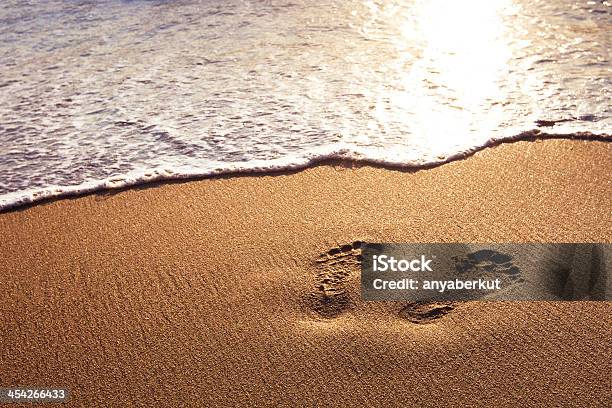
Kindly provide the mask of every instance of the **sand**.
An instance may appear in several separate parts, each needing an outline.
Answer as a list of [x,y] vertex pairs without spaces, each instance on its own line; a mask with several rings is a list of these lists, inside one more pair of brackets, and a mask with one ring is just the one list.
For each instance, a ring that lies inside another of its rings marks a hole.
[[[325,406],[605,406],[611,401],[612,337],[611,302],[475,302],[424,306],[361,301],[357,286],[359,276],[353,241],[384,242],[612,242],[611,143],[590,141],[551,140],[504,144],[435,168],[410,172],[344,164],[322,165],[289,174],[230,177],[161,185],[49,202],[0,215],[0,385],[63,386],[71,389],[73,406]],[[328,274],[341,276],[343,297],[323,299],[319,286]],[[339,255],[328,256],[328,251],[344,246]]]

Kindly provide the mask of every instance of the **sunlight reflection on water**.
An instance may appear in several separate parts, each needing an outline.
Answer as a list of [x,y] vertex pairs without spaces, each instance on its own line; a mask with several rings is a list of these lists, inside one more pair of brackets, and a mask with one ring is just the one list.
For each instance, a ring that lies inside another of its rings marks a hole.
[[536,0],[451,0],[253,1],[166,1],[26,2],[6,0],[0,10],[0,139],[0,194],[28,192],[56,186],[105,185],[107,179],[129,182],[148,177],[205,174],[235,170],[282,168],[303,165],[314,159],[328,156],[357,158],[402,165],[424,165],[460,155],[495,139],[504,139],[545,124],[547,133],[610,133],[612,80],[610,60],[612,22],[609,3]]
[[507,36],[506,24],[501,15],[515,11],[510,0],[473,0],[465,2],[450,2],[437,0],[419,2],[418,9],[412,21],[407,21],[402,28],[402,40],[407,42],[418,36],[422,36],[425,44],[421,57],[404,76],[404,90],[396,96],[396,103],[414,113],[409,120],[414,121],[422,134],[429,135],[430,149],[444,152],[457,145],[457,135],[469,135],[476,131],[487,133],[498,127],[503,117],[499,104],[508,98],[501,83],[502,79],[507,77],[512,51]]

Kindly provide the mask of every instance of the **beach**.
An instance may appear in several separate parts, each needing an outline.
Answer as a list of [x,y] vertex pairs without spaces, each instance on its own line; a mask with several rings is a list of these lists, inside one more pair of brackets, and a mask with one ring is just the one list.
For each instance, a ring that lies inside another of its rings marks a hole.
[[[611,144],[604,141],[568,140],[537,140],[503,144],[433,168],[403,170],[361,165],[351,162],[324,163],[299,171],[215,177],[193,181],[156,184],[52,201],[0,214],[0,377],[3,384],[27,386],[61,386],[71,390],[71,406],[509,406],[607,406],[612,398],[610,387],[612,306],[609,302],[474,302],[416,306],[398,302],[364,302],[359,295],[355,242],[612,242]],[[341,298],[322,298],[321,280],[331,273],[342,277]]]

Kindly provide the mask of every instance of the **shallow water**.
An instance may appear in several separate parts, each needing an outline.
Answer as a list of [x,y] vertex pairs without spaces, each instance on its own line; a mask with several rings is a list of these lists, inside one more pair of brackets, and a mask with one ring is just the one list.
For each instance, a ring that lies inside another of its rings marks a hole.
[[299,167],[324,157],[339,157],[408,166],[421,166],[460,157],[490,142],[512,137],[536,128],[553,135],[586,132],[596,135],[612,134],[612,66],[610,62],[612,7],[608,1],[449,0],[311,1],[28,1],[4,0],[0,16],[0,209],[54,195],[127,185],[148,180],[213,174],[239,170],[261,170]]

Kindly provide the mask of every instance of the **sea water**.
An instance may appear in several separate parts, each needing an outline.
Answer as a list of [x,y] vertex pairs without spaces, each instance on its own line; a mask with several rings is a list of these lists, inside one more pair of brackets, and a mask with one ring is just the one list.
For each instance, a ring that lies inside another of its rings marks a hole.
[[609,140],[612,127],[612,75],[611,54],[612,7],[609,1],[528,0],[263,0],[259,1],[231,0],[124,1],[116,0],[3,0],[0,10],[0,210],[49,197],[131,185],[153,180],[194,177],[233,172],[251,172],[300,168],[328,157],[401,166],[424,166],[460,158],[492,143],[524,137],[589,137]]

